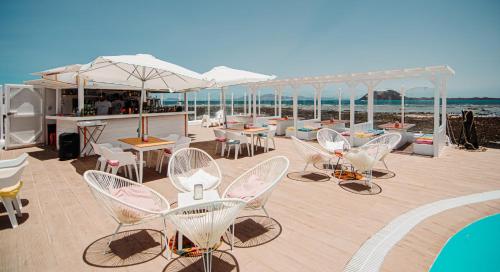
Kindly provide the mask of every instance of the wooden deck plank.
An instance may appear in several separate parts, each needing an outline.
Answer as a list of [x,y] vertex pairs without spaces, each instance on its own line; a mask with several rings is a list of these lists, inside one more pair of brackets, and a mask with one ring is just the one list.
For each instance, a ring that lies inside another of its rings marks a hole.
[[[227,252],[235,257],[241,271],[340,271],[363,242],[397,216],[420,205],[446,198],[493,190],[500,188],[500,174],[492,170],[500,161],[500,151],[470,152],[449,149],[438,159],[400,154],[390,154],[387,161],[390,169],[396,173],[395,178],[374,180],[383,189],[380,194],[367,196],[354,194],[342,189],[333,178],[326,182],[302,182],[286,178],[277,186],[266,208],[282,228],[281,234],[269,243],[249,248],[239,248]],[[87,158],[70,161],[58,161],[54,152],[36,147],[0,152],[0,159],[14,158],[23,152],[28,152],[30,164],[23,175],[25,183],[21,198],[29,199],[29,203],[23,210],[30,216],[16,229],[9,229],[5,212],[1,215],[4,228],[0,232],[0,238],[4,246],[0,249],[0,271],[63,271],[69,268],[73,271],[100,271],[109,269],[90,266],[83,261],[84,250],[94,242],[112,233],[117,224],[104,213],[92,196],[81,176],[84,171],[95,167],[95,158]],[[451,210],[437,215],[422,222],[391,250],[382,269],[386,271],[418,271],[428,269],[436,254],[451,235],[465,225],[477,219],[500,211],[500,201],[490,201]],[[237,176],[259,162],[276,155],[286,155],[291,161],[289,172],[300,172],[304,165],[294,149],[291,140],[277,137],[277,149],[267,153],[258,150],[255,157],[248,157],[245,149],[242,157],[237,160],[224,158],[215,153],[212,129],[189,127],[196,140],[191,146],[202,148],[215,157],[224,175],[220,188],[221,191]],[[145,184],[161,193],[171,202],[176,202],[177,193],[165,174],[159,175],[149,168],[145,170]],[[160,256],[148,262],[127,267],[117,268],[112,271],[161,271],[167,267],[168,261]],[[161,222],[152,222],[137,228],[161,229]],[[220,250],[229,250],[228,245],[223,244]],[[310,165],[309,171],[321,172]],[[169,235],[174,233],[169,223]]]

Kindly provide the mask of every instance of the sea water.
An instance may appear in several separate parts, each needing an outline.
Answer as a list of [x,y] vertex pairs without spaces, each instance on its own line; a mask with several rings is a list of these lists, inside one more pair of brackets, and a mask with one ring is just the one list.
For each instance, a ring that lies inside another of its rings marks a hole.
[[[490,99],[486,100],[478,99],[447,99],[447,112],[450,114],[460,114],[463,109],[473,110],[477,116],[500,116],[500,99]],[[434,100],[405,99],[405,113],[433,113],[434,109]],[[400,113],[401,109],[401,100],[374,100],[374,112]],[[338,99],[328,99],[322,98],[322,110],[332,110],[337,111],[338,107]],[[314,101],[311,99],[298,99],[299,109],[306,109],[313,110]],[[356,110],[361,112],[366,111],[367,101],[355,100]],[[274,107],[274,100],[261,100],[261,107]],[[284,99],[282,102],[282,108],[290,108],[293,103],[291,99]],[[342,111],[348,111],[350,102],[349,100],[342,100]],[[206,100],[197,100],[197,107],[206,107],[208,103]],[[211,107],[215,108],[219,106],[219,101],[214,99],[210,101]],[[234,106],[242,106],[244,102],[243,100],[234,100]],[[165,100],[164,105],[175,104],[178,101],[169,100]],[[194,101],[189,100],[190,107],[194,105]],[[226,101],[229,105],[230,100]]]
[[430,270],[432,272],[441,272],[448,271],[461,272],[465,271],[486,272],[500,271],[500,214],[496,214],[479,220],[467,226],[454,235],[446,244],[437,257]]

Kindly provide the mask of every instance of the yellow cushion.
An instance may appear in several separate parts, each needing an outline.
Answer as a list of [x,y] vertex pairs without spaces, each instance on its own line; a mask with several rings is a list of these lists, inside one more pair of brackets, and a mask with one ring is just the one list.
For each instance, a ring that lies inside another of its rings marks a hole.
[[20,190],[23,184],[22,180],[15,185],[7,187],[0,189],[0,197],[5,197],[12,198],[16,197]]

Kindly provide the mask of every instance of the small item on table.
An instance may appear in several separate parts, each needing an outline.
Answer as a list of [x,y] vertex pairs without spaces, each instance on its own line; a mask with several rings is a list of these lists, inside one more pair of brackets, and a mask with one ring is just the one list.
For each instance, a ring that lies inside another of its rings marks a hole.
[[148,142],[148,134],[144,134],[143,136],[143,140],[144,142]]
[[401,126],[402,125],[398,122],[400,121],[395,121],[394,126],[396,128],[400,128]]
[[194,187],[193,199],[195,200],[199,200],[203,199],[203,185],[201,184],[195,184]]

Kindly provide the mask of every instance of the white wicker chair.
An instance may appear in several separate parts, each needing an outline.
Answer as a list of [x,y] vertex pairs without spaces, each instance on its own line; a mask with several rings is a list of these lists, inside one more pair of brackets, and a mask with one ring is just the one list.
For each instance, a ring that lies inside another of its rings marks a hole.
[[166,216],[180,232],[196,245],[202,252],[204,271],[208,272],[212,271],[212,252],[221,241],[221,236],[225,233],[228,228],[234,221],[240,211],[247,203],[239,199],[224,199],[222,200],[211,201],[175,209],[170,211]]
[[222,175],[219,167],[215,160],[207,153],[201,149],[193,148],[184,148],[173,153],[168,164],[168,175],[174,187],[181,192],[189,192],[193,190],[193,187],[186,186],[185,181],[192,178],[195,174],[200,173],[201,169],[205,174],[216,178],[216,181],[209,187],[204,186],[204,190],[216,189],[219,185],[222,179]]
[[[245,209],[255,210],[262,209],[268,218],[269,216],[265,206],[274,188],[282,179],[288,170],[289,166],[289,159],[283,156],[276,156],[260,163],[247,171],[234,180],[226,189],[222,195],[225,198],[239,198],[245,201],[246,203]],[[232,232],[231,249],[233,248],[234,242],[234,224],[233,222]],[[254,183],[256,180],[259,184],[256,188]],[[252,192],[248,191],[249,186]]]
[[372,170],[376,162],[380,160],[383,155],[389,150],[389,145],[381,143],[375,143],[377,144],[364,145],[358,148],[349,151],[343,156],[352,166],[355,169],[359,172],[363,173],[367,176],[364,180],[366,185],[372,188],[371,179],[372,181]]
[[[89,187],[96,200],[99,202],[99,206],[119,224],[107,243],[108,247],[122,226],[130,226],[144,223],[154,219],[162,218],[170,209],[170,204],[163,196],[148,187],[119,176],[100,171],[91,170],[84,172],[84,179]],[[143,194],[141,197],[141,205],[137,205],[137,200],[135,203],[131,203],[123,198],[117,197],[118,190],[139,190]],[[168,239],[166,229],[166,223],[164,219],[164,236],[166,244],[168,245]],[[156,208],[151,209],[151,205]]]
[[112,144],[108,143],[104,143],[98,144],[94,142],[90,142],[91,145],[94,153],[99,156],[96,162],[95,170],[97,170],[104,171],[107,164],[107,160],[103,155],[102,157],[102,152],[101,147],[105,147],[111,150],[111,151],[115,151],[119,152],[124,150],[123,149],[119,147],[114,147]]
[[330,161],[333,157],[329,154],[293,136],[291,136],[292,140],[293,140],[294,146],[298,152],[300,157],[304,160],[306,164],[303,170],[304,171],[306,171],[307,167],[312,163],[312,164],[326,160]]
[[[189,147],[192,140],[191,138],[185,136],[181,136],[176,142],[173,148],[164,150],[162,151],[161,155],[157,164],[157,172],[158,170],[160,174],[162,171],[163,162],[165,158],[170,159],[171,155],[176,151],[184,148],[188,148]],[[169,163],[169,160],[167,160],[167,163]]]
[[384,154],[380,154],[380,160],[384,165],[384,166],[388,171],[389,169],[386,163],[385,158],[398,144],[401,140],[402,139],[402,135],[398,133],[388,133],[371,140],[364,145],[383,144],[388,145],[388,149],[383,150]]
[[[16,214],[19,218],[22,214],[21,208],[22,208],[21,202],[19,196],[19,191],[21,190],[22,186],[21,176],[25,168],[28,164],[27,160],[27,155],[24,154],[13,160],[8,160],[2,164],[2,168],[0,168],[0,200],[4,205],[13,229],[19,225],[16,218]],[[16,212],[13,212],[15,208]]]
[[[328,128],[321,128],[317,133],[317,140],[321,147],[327,151],[332,154],[339,150],[343,152],[350,150],[351,146],[348,140],[342,135],[338,132],[332,129]],[[336,170],[339,164],[343,164],[342,156],[337,156],[337,160],[336,164],[335,169]],[[343,143],[341,148],[340,145],[337,143]]]

